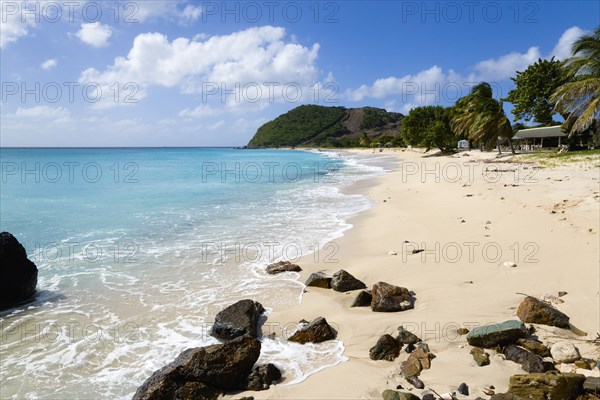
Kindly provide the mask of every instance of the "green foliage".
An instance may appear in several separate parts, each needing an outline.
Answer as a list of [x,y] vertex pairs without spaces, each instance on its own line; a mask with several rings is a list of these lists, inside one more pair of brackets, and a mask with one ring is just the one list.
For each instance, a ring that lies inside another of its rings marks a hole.
[[473,87],[469,94],[459,99],[455,104],[450,121],[451,128],[456,133],[481,144],[488,150],[493,148],[499,138],[511,139],[513,135],[513,131],[510,122],[504,112],[502,102],[498,101],[494,99],[491,87],[488,83],[483,82]]
[[413,146],[417,146],[426,147],[428,150],[432,148],[439,148],[444,154],[453,152],[456,147],[457,139],[450,127],[450,116],[451,110],[438,106],[427,106],[413,108],[402,122],[401,135],[406,143]]
[[365,107],[363,113],[363,118],[361,123],[358,129],[372,129],[382,127],[389,124],[399,122],[402,117],[400,114],[394,113],[389,113],[382,109],[375,108],[371,107]]
[[563,67],[561,62],[552,57],[549,61],[540,59],[535,63],[529,66],[523,71],[516,71],[516,77],[510,79],[515,83],[516,87],[508,92],[508,96],[502,100],[507,101],[515,105],[512,113],[516,120],[522,120],[529,121],[533,120],[546,126],[552,124],[552,117],[556,112],[554,109],[555,103],[549,99],[554,91],[569,80],[569,75]]
[[255,135],[248,144],[248,147],[268,147],[297,146],[311,141],[322,142],[327,136],[331,135],[336,136],[346,132],[344,127],[339,123],[346,113],[345,107],[326,107],[315,105],[302,105],[282,115],[260,127]]

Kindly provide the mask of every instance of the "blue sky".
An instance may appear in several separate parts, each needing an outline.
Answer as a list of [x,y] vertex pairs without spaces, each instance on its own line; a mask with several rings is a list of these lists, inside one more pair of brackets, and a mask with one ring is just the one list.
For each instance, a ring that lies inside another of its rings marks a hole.
[[[0,146],[236,146],[246,144],[261,124],[301,104],[314,103],[352,107],[371,105],[406,114],[412,107],[433,104],[449,105],[482,80],[493,85],[496,97],[503,97],[512,86],[509,78],[541,57],[567,58],[572,41],[600,25],[600,1],[461,1],[455,2],[379,1],[249,1],[245,2],[197,1],[1,1],[2,18],[0,28],[2,97]],[[510,104],[504,105],[511,118]]]

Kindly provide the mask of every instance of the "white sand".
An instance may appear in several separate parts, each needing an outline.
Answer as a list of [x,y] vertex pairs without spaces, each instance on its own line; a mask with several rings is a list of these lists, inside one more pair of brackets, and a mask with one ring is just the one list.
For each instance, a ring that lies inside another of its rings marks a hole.
[[[375,180],[359,182],[352,190],[366,195],[373,200],[375,206],[349,221],[355,226],[334,244],[339,247],[334,263],[314,262],[312,256],[301,260],[303,282],[313,271],[324,270],[331,274],[343,268],[370,286],[379,281],[406,287],[416,293],[415,309],[403,312],[376,313],[367,308],[349,308],[356,291],[349,294],[309,287],[301,304],[293,309],[268,315],[270,321],[283,324],[322,316],[337,327],[348,361],[322,371],[295,385],[274,385],[268,391],[245,393],[259,399],[379,399],[384,389],[395,389],[397,384],[412,388],[399,374],[399,364],[409,356],[403,351],[394,362],[369,360],[369,350],[383,333],[394,334],[397,327],[402,324],[426,341],[435,356],[431,369],[422,371],[420,377],[426,385],[440,393],[455,390],[462,381],[469,385],[472,398],[483,395],[482,386],[493,384],[498,392],[506,391],[510,375],[524,373],[520,366],[492,352],[491,365],[479,368],[474,362],[464,336],[456,335],[456,329],[516,319],[516,308],[523,298],[518,292],[538,297],[563,291],[569,292],[557,307],[571,317],[572,324],[588,333],[588,337],[578,337],[568,331],[540,326],[538,332],[544,342],[551,345],[562,337],[572,338],[584,357],[599,358],[598,348],[582,340],[593,340],[600,331],[600,252],[598,228],[600,219],[599,188],[600,169],[593,165],[537,170],[530,164],[486,164],[482,161],[496,158],[496,153],[469,152],[469,156],[430,157],[411,151],[393,153],[388,150],[382,154],[395,154],[400,161],[397,170]],[[404,245],[405,239],[428,251],[419,254],[407,254],[413,247]],[[516,268],[502,266],[505,261],[516,262]],[[387,254],[391,250],[398,252],[396,256]],[[414,389],[419,396],[423,391]]]

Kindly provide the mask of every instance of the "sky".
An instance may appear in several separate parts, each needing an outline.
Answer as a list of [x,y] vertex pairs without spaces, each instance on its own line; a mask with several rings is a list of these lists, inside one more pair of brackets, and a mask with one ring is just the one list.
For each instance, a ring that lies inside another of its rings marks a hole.
[[[600,25],[600,1],[246,1],[184,1],[124,0],[100,1],[62,0],[56,1],[0,0],[0,78],[2,83],[0,110],[0,147],[244,146],[262,124],[300,105],[309,104],[352,107],[373,106],[406,114],[414,107],[428,105],[451,105],[481,81],[489,82],[500,100],[514,86],[510,78],[540,58],[568,58],[573,41]],[[512,120],[511,105],[505,102],[505,110]]]

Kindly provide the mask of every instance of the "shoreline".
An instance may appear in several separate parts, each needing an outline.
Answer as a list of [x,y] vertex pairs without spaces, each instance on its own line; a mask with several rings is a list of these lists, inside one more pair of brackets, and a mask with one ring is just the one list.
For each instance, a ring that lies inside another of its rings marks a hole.
[[[399,364],[409,356],[403,352],[394,362],[369,360],[369,350],[382,334],[391,334],[402,324],[426,341],[436,357],[421,376],[426,385],[440,393],[455,390],[462,381],[469,384],[473,396],[482,395],[481,388],[492,383],[500,393],[507,389],[509,376],[523,372],[520,365],[503,359],[493,351],[491,364],[482,370],[473,363],[465,337],[456,334],[456,329],[516,319],[515,310],[523,297],[518,292],[540,297],[563,290],[569,292],[558,308],[570,316],[574,325],[588,333],[586,338],[572,337],[584,357],[599,358],[598,349],[577,339],[593,339],[600,326],[598,255],[598,172],[593,168],[549,168],[537,170],[522,163],[502,163],[495,173],[477,174],[496,154],[473,152],[451,156],[424,158],[422,152],[386,150],[383,155],[395,155],[399,166],[384,175],[356,182],[342,190],[347,194],[364,194],[372,203],[372,207],[345,220],[353,226],[332,242],[336,245],[335,262],[324,262],[320,256],[308,255],[297,261],[303,269],[297,281],[304,282],[310,273],[325,270],[329,275],[343,268],[371,287],[378,280],[415,290],[417,299],[414,309],[395,313],[376,313],[367,308],[349,308],[356,292],[343,293],[308,287],[300,304],[287,310],[269,313],[267,320],[291,322],[323,316],[338,330],[338,339],[343,343],[348,360],[313,374],[300,383],[289,385],[284,381],[266,391],[243,393],[259,399],[338,399],[381,398],[381,391],[401,385],[406,389],[413,387],[399,376]],[[540,326],[539,337],[548,345],[557,341],[553,337],[566,335],[560,329]],[[405,240],[427,248],[421,255],[408,254],[402,245]],[[502,250],[501,258],[474,251],[485,247]],[[450,168],[460,168],[460,179],[450,179]],[[370,151],[343,149],[344,153],[371,155]],[[500,265],[505,261],[515,261],[517,268],[508,268]],[[424,175],[410,173],[409,167],[423,169]],[[398,255],[388,255],[393,249]]]

